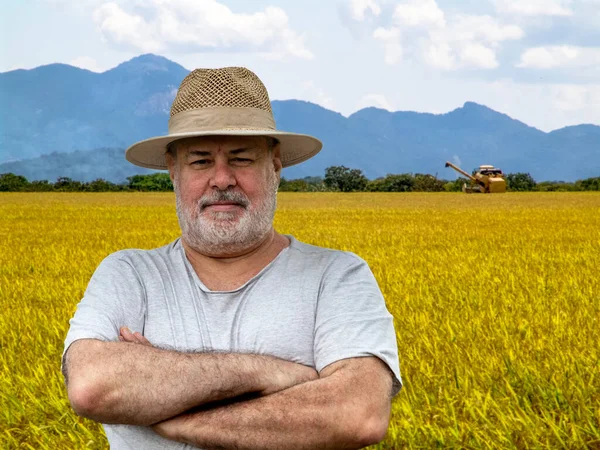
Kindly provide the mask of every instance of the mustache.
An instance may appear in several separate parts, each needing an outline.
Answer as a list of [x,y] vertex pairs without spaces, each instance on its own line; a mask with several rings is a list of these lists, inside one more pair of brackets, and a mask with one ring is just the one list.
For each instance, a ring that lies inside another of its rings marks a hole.
[[228,190],[226,191],[215,191],[200,198],[199,202],[200,210],[204,210],[206,207],[218,202],[230,202],[238,204],[246,209],[250,203],[249,199],[242,193],[238,191]]

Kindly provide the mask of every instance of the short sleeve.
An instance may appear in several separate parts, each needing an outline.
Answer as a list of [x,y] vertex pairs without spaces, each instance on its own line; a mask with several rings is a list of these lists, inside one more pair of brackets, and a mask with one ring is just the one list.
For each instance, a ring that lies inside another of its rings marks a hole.
[[122,256],[122,252],[117,252],[106,257],[97,268],[91,278],[83,297],[77,306],[74,316],[70,320],[70,327],[64,343],[63,355],[74,341],[81,339],[96,339],[104,341],[117,341],[120,327],[127,326],[133,331],[143,332],[145,312],[145,290],[136,271],[129,261]]
[[329,364],[346,358],[372,356],[378,357],[388,366],[394,376],[393,396],[397,394],[402,386],[396,337],[392,316],[386,308],[385,301],[375,278],[366,262],[354,254],[340,251],[326,269],[319,293],[315,327],[314,353],[316,368],[319,372]]

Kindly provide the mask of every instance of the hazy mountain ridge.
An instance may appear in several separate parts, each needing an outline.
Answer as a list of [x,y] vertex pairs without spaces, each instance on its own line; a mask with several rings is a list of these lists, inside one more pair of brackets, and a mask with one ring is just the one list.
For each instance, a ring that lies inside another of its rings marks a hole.
[[[321,154],[305,163],[284,170],[284,176],[291,178],[322,174],[329,165],[342,165],[361,169],[371,178],[389,173],[437,173],[444,178],[453,178],[455,174],[444,166],[445,160],[452,160],[469,170],[480,164],[494,164],[509,172],[529,172],[538,180],[573,180],[600,175],[600,126],[588,124],[567,127],[546,133],[473,101],[445,114],[420,113],[408,111],[389,112],[378,108],[365,108],[347,117],[309,102],[295,100],[273,101],[273,109],[278,129],[315,135],[325,143]],[[44,164],[36,164],[36,158],[43,154],[81,150],[76,156],[56,155],[45,162],[61,160],[63,173],[56,175],[88,180],[100,177],[119,182],[125,179],[119,177],[148,172],[125,162],[122,150],[138,140],[166,133],[170,106],[178,86],[189,70],[164,58],[153,55],[142,55],[103,73],[96,73],[62,64],[53,64],[30,70],[18,70],[0,74],[0,173],[10,171],[24,175],[31,179],[52,179]],[[94,157],[95,164],[87,165],[80,161],[89,150],[99,149]]]
[[125,182],[127,177],[139,174],[149,174],[157,171],[135,166],[124,159],[124,149],[106,148],[99,149],[61,153],[55,152],[35,158],[0,164],[0,173],[12,173],[25,176],[29,181],[42,180],[55,181],[60,177],[68,177],[78,181],[89,182],[101,178],[116,183]]

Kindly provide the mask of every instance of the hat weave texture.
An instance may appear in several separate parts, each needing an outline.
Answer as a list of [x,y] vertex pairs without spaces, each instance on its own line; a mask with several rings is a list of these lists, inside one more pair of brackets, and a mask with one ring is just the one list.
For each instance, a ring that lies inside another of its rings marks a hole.
[[197,69],[188,74],[181,83],[171,108],[167,135],[154,137],[135,143],[126,150],[126,159],[135,165],[153,169],[167,169],[165,154],[168,145],[176,140],[193,137],[208,136],[267,136],[275,138],[279,143],[282,167],[287,167],[305,161],[318,153],[323,145],[316,137],[276,129],[272,108],[266,87],[252,71],[242,67],[227,67],[218,69]]
[[180,112],[191,109],[213,107],[255,108],[264,110],[272,114],[271,105],[266,87],[254,73],[244,67],[231,67],[227,68],[207,70],[203,69],[197,69],[191,72],[182,82],[171,108],[171,117]]

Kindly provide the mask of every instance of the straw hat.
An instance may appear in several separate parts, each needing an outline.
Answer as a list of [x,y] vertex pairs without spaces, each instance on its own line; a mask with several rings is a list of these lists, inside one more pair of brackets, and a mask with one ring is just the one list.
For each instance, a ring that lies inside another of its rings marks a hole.
[[172,105],[168,127],[168,135],[147,139],[134,144],[126,150],[126,159],[135,165],[155,169],[167,169],[165,154],[167,145],[176,140],[189,137],[216,135],[247,136],[269,136],[279,140],[281,149],[281,159],[283,167],[294,165],[309,159],[322,149],[322,142],[312,136],[276,130],[275,123],[267,90],[258,77],[250,70],[238,66],[218,69],[195,69],[182,82]]

